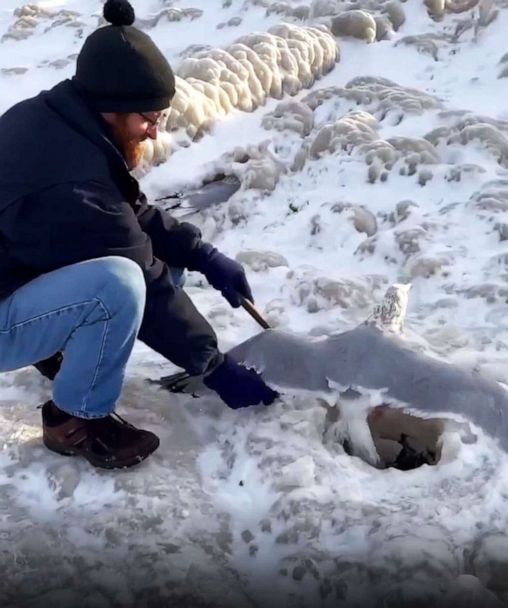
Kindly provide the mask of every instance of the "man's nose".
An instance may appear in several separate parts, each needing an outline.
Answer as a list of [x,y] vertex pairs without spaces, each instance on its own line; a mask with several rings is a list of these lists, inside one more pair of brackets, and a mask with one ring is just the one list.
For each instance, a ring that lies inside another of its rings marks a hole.
[[158,130],[157,125],[149,125],[146,132],[149,138],[153,140],[156,140],[158,132]]

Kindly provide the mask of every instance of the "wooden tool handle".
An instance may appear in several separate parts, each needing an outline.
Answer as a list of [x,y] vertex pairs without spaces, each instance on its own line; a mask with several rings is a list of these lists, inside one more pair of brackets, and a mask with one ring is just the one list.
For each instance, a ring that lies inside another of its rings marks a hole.
[[258,310],[252,302],[241,296],[241,305],[254,320],[264,329],[270,329],[271,327]]

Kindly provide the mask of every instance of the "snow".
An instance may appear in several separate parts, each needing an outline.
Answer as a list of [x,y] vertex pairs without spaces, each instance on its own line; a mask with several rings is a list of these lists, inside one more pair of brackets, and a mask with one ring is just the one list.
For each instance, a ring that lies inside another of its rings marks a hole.
[[[507,532],[508,456],[477,428],[478,442],[464,445],[456,433],[446,433],[440,463],[405,472],[394,469],[379,470],[346,453],[335,437],[325,434],[325,411],[311,396],[289,395],[273,406],[233,412],[213,397],[172,396],[146,381],[171,373],[175,368],[141,344],[136,345],[118,412],[132,422],[161,436],[160,450],[138,468],[119,472],[97,471],[84,462],[51,454],[41,445],[39,405],[49,398],[52,386],[31,368],[1,375],[0,389],[0,605],[22,607],[212,606],[237,607],[498,606],[508,604],[508,537]],[[508,9],[499,1],[497,18],[485,26],[478,25],[480,11],[490,10],[486,0],[471,10],[432,21],[422,0],[409,0],[402,5],[407,20],[389,39],[369,44],[346,36],[337,40],[341,58],[332,71],[292,98],[271,99],[250,114],[237,110],[217,119],[199,141],[175,146],[169,159],[144,175],[141,185],[152,198],[193,184],[223,168],[240,176],[243,187],[229,202],[191,217],[222,252],[258,261],[246,266],[258,307],[276,327],[304,335],[320,335],[351,329],[370,315],[390,283],[412,283],[404,332],[409,341],[433,356],[474,369],[507,383],[508,311],[506,281],[508,173],[506,162],[508,78],[499,78],[508,22]],[[65,9],[78,12],[78,28],[63,24],[45,31],[54,18],[38,18],[33,34],[23,40],[6,39],[0,43],[0,112],[73,74],[73,56],[97,24],[102,5],[98,0],[50,0],[34,4],[55,12]],[[227,49],[239,38],[266,31],[284,21],[284,16],[266,10],[273,2],[201,0],[171,2],[135,0],[138,17],[147,20],[165,7],[202,9],[202,16],[169,22],[162,19],[149,32],[176,68],[190,45]],[[218,332],[221,348],[229,348],[260,331],[243,310],[234,310],[197,276],[188,276],[188,292]],[[314,156],[309,152],[318,133],[326,127],[341,125],[351,112],[369,113],[375,139],[324,147]],[[296,101],[307,106],[319,98],[309,129],[291,128],[292,109],[284,131],[270,119],[280,102]],[[430,162],[414,159],[397,137],[420,140],[440,127],[448,129],[446,137],[430,137],[436,157]],[[15,22],[22,0],[1,0],[0,39]],[[435,43],[437,60],[406,39],[419,34]],[[462,121],[466,117],[495,125],[470,138]],[[384,164],[380,150],[395,149],[395,162]],[[377,11],[382,3],[358,2],[357,9]],[[70,62],[59,69],[48,63],[68,57]],[[380,81],[347,84],[359,77],[374,77]],[[299,27],[316,25],[309,19],[292,23]],[[237,26],[216,27],[238,16]],[[323,88],[332,90],[328,98],[316,97]],[[423,95],[435,97],[436,104],[422,103]],[[283,257],[281,264],[258,262]],[[391,91],[388,103],[378,92]]]

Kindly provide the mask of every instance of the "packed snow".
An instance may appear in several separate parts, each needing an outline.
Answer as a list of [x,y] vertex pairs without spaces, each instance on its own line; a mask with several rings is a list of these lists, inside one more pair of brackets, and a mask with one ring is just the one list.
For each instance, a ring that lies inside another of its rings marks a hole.
[[[133,0],[139,24],[158,43],[178,74],[178,93],[159,147],[148,151],[140,176],[144,191],[153,199],[195,186],[219,172],[238,176],[243,186],[229,201],[184,218],[201,227],[205,239],[245,265],[258,307],[273,327],[305,336],[323,336],[353,328],[370,316],[391,283],[412,283],[403,335],[413,348],[506,384],[508,377],[508,135],[507,4],[502,0],[350,0]],[[161,448],[142,465],[119,473],[95,470],[85,462],[49,453],[42,445],[39,406],[51,396],[51,384],[30,367],[0,377],[0,606],[22,608],[158,606],[249,608],[487,606],[508,606],[508,455],[477,427],[477,442],[465,444],[458,433],[445,433],[440,462],[407,471],[377,468],[348,454],[336,435],[327,433],[327,411],[312,395],[286,394],[275,405],[232,412],[214,396],[171,395],[150,381],[178,370],[139,342],[133,353],[118,413],[161,436]],[[0,7],[0,112],[73,74],[75,58],[86,36],[102,23],[100,0],[46,0],[24,5],[22,0],[2,0]],[[243,309],[234,310],[198,275],[189,274],[186,289],[216,330],[224,350],[261,331]]]

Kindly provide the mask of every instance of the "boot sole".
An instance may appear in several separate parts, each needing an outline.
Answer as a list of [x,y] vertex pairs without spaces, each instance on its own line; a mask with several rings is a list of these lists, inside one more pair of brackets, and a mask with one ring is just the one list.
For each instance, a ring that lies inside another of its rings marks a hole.
[[64,447],[61,445],[43,437],[43,443],[49,450],[63,456],[80,456],[84,458],[95,467],[109,470],[129,468],[142,462],[158,448],[160,443],[159,439],[154,435],[151,442],[144,447],[143,453],[132,457],[107,461],[100,457],[79,448],[74,448]]

